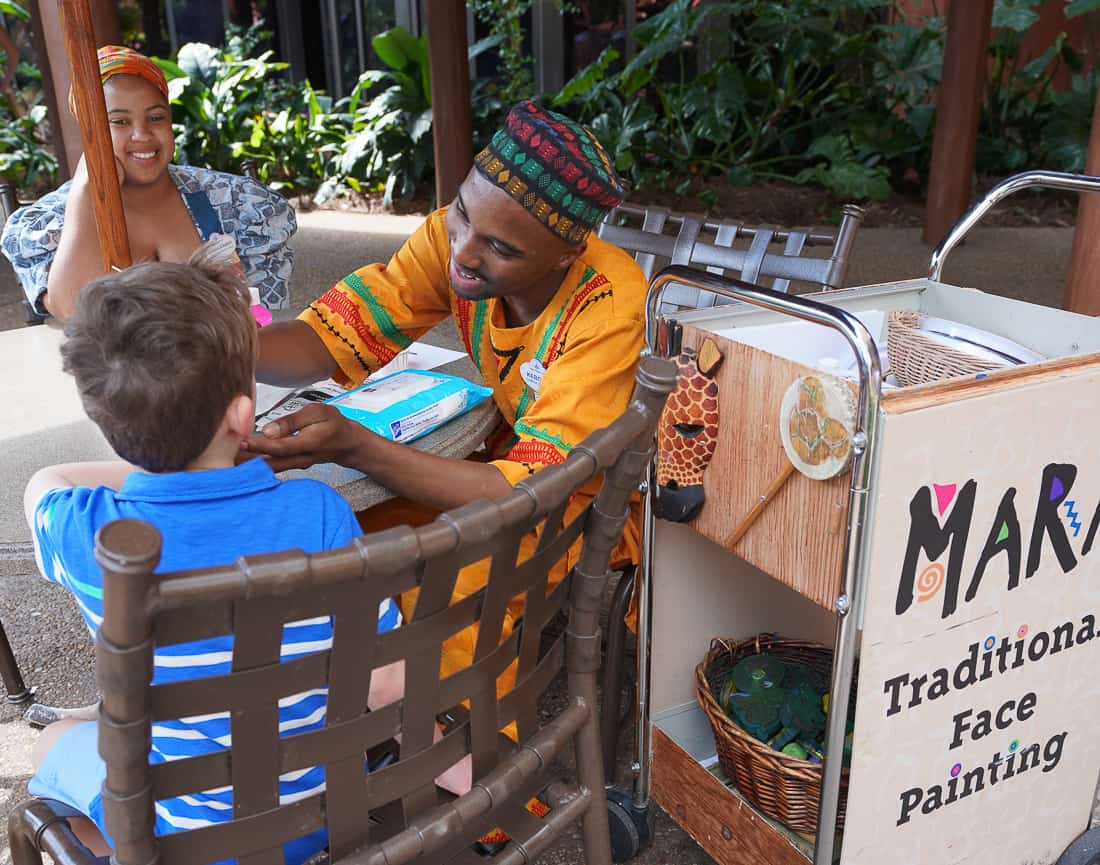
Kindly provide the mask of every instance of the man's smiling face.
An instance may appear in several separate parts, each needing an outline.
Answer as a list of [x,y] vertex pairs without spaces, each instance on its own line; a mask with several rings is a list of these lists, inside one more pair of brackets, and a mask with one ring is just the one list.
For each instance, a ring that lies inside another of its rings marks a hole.
[[493,297],[516,297],[542,292],[556,274],[559,281],[562,272],[570,266],[584,246],[571,246],[553,234],[504,191],[472,168],[445,216],[450,248],[449,278],[455,293],[469,300],[478,300]]

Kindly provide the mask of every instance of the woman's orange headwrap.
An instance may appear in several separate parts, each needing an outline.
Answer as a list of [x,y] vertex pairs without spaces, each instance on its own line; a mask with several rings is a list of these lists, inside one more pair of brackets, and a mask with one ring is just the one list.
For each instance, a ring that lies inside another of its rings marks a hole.
[[[163,72],[153,61],[144,55],[127,47],[107,45],[99,48],[97,52],[101,79],[104,84],[111,78],[117,75],[133,75],[144,79],[162,94],[168,103],[169,93],[167,82]],[[69,109],[76,116],[75,97],[70,87],[69,98]]]

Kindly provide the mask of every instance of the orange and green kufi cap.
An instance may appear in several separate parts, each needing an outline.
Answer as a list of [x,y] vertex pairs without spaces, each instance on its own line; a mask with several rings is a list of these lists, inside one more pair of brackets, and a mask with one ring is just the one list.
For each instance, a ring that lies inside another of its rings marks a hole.
[[590,130],[566,117],[527,101],[512,107],[502,128],[495,133],[489,145],[475,157],[475,167],[485,178],[506,192],[554,234],[571,244],[580,244],[612,208],[621,204],[626,193],[625,183],[617,174],[606,151]]
[[[150,84],[164,96],[166,102],[170,101],[168,84],[163,72],[155,62],[141,53],[127,47],[109,45],[98,48],[97,55],[101,80],[103,84],[116,75],[132,75],[141,78]],[[76,110],[74,93],[70,87],[69,96],[69,108],[75,117]]]

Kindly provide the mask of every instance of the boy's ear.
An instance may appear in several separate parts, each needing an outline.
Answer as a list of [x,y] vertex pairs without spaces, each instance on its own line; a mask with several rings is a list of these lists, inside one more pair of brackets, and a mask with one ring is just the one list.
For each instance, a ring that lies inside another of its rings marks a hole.
[[241,394],[233,399],[226,410],[224,421],[229,431],[235,436],[239,436],[243,439],[251,434],[255,425],[255,402],[253,396]]

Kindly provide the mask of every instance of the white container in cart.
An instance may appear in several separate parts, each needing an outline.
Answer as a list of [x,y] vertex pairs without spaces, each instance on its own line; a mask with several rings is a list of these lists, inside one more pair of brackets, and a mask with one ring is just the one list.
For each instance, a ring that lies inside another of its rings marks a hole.
[[[849,865],[1100,863],[1100,853],[1082,854],[1090,821],[1100,768],[1100,676],[1100,320],[944,284],[937,279],[946,252],[994,201],[1023,184],[1099,189],[1100,180],[1042,173],[1007,180],[950,235],[932,259],[936,279],[919,279],[795,298],[685,268],[663,270],[650,285],[650,346],[663,355],[712,340],[722,349],[718,442],[704,480],[706,505],[689,525],[652,518],[656,474],[651,476],[639,641],[638,766],[633,799],[640,810],[651,796],[722,865],[840,861]],[[834,833],[841,765],[826,758],[817,839],[799,836],[758,813],[713,766],[714,737],[695,700],[693,671],[714,637],[741,638],[767,631],[830,643],[836,647],[826,754],[840,754],[855,657],[859,657],[854,739],[844,832]],[[997,334],[1045,355],[1047,360],[914,387],[883,388],[875,328],[894,310],[910,310]],[[856,405],[852,470],[824,481],[793,473],[734,544],[730,535],[789,462],[780,440],[782,396],[799,377],[839,371],[851,379]],[[759,327],[790,322],[790,315],[834,330],[827,353],[792,359],[761,348]],[[662,288],[673,283],[716,291],[746,302],[677,314],[674,327],[656,315]]]

